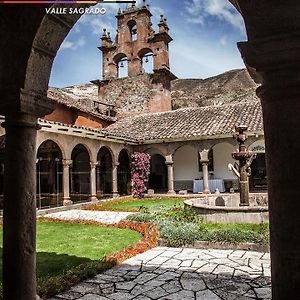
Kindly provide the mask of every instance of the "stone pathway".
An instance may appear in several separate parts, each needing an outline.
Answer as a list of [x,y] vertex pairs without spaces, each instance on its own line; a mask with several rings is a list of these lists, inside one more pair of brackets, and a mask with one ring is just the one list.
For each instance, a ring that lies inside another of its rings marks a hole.
[[127,260],[122,264],[80,284],[74,286],[67,292],[50,299],[55,300],[73,300],[77,299],[84,300],[150,300],[154,299],[175,300],[232,300],[271,299],[270,259],[269,254],[255,252],[227,250],[209,250],[157,247]]
[[95,221],[107,224],[111,224],[121,222],[119,221],[125,220],[127,216],[133,214],[132,212],[120,212],[102,211],[98,211],[78,210],[67,210],[69,211],[64,211],[45,215],[44,217],[49,218],[68,220],[76,220]]

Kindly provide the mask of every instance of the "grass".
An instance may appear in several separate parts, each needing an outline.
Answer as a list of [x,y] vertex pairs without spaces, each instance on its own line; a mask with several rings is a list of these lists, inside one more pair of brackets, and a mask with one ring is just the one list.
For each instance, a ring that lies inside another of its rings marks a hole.
[[84,209],[91,210],[101,210],[122,211],[126,211],[133,212],[142,211],[146,209],[150,209],[155,206],[162,206],[169,207],[178,206],[183,207],[184,205],[183,201],[187,198],[166,197],[148,198],[139,199],[130,197],[128,198],[121,198],[102,203],[99,203],[88,206]]
[[[38,222],[37,227],[37,273],[38,281],[43,281],[52,277],[62,275],[68,270],[79,265],[102,259],[106,255],[122,250],[128,245],[136,243],[140,240],[141,236],[138,232],[126,229],[112,228],[92,225],[45,222]],[[2,260],[2,250],[1,252],[1,262]],[[0,277],[2,281],[2,271]],[[1,233],[1,241],[2,239],[2,231]]]

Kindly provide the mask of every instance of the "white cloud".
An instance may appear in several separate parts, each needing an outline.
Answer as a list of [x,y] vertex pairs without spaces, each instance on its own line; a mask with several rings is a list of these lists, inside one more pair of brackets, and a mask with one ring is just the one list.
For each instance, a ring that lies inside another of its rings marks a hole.
[[225,35],[221,37],[219,41],[219,42],[222,46],[226,46],[227,45],[228,37]]
[[203,24],[206,18],[210,16],[213,16],[228,23],[234,27],[239,29],[244,34],[244,25],[243,20],[241,16],[227,0],[190,0],[184,2],[185,6],[185,11],[184,15],[186,16],[188,22],[192,23]]
[[63,42],[60,48],[61,50],[68,49],[75,50],[79,48],[84,46],[86,43],[86,41],[84,37],[81,37],[79,38],[75,41],[73,42],[66,40]]

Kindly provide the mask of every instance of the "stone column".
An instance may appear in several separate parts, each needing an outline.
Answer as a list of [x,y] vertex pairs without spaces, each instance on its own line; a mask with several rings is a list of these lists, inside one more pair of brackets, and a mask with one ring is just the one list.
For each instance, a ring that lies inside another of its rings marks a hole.
[[208,154],[209,150],[204,150],[199,153],[200,155],[200,162],[202,166],[203,180],[203,193],[205,194],[209,194],[210,192],[209,187],[209,183],[208,162],[209,164]]
[[112,184],[113,192],[112,190],[113,196],[114,197],[119,197],[118,186],[118,179],[117,175],[118,175],[117,169],[119,165],[118,161],[117,163],[113,164],[112,169]]
[[99,200],[97,199],[96,186],[96,168],[98,164],[99,163],[90,162],[91,169],[90,174],[90,192],[91,194],[89,199],[93,202]]
[[167,155],[166,157],[166,161],[168,177],[168,194],[176,194],[176,192],[174,190],[174,163],[172,155]]
[[4,192],[3,229],[3,296],[5,300],[32,300],[36,298],[36,201],[36,145],[37,117],[23,113],[14,113],[16,114],[6,115],[6,120],[3,126],[6,130]]
[[101,182],[100,177],[100,161],[98,161],[98,164],[96,168],[96,193],[99,194],[100,194],[100,186]]
[[66,206],[72,205],[73,203],[70,198],[70,167],[72,163],[72,160],[68,159],[64,159],[62,162],[63,166],[63,205]]
[[[258,88],[257,93],[261,100],[264,120],[264,128],[266,147],[266,155],[268,182],[269,215],[270,221],[270,237],[272,284],[272,300],[293,299],[298,299],[300,294],[300,219],[299,215],[300,209],[299,193],[300,173],[300,166],[298,162],[300,151],[300,140],[299,136],[300,122],[300,54],[299,50],[300,42],[299,36],[293,35],[296,27],[289,32],[286,27],[279,37],[274,36],[276,32],[273,27],[268,31],[272,37],[250,42],[238,44],[242,55],[254,78],[262,78],[262,86]],[[286,23],[276,19],[276,24],[292,24],[300,27],[299,16],[294,10],[290,0],[289,10],[280,12],[280,16],[287,18]],[[295,2],[295,8],[299,9],[299,3]],[[259,69],[259,74],[253,71]],[[282,2],[282,10],[285,8]]]

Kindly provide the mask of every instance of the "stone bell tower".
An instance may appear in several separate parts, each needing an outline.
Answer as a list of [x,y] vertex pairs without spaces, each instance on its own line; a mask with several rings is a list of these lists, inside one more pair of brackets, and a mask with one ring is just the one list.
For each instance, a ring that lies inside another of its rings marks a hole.
[[[149,112],[158,112],[171,110],[171,93],[170,91],[171,81],[178,78],[170,72],[169,53],[169,44],[172,40],[169,34],[169,28],[166,20],[162,14],[158,27],[158,33],[153,29],[151,19],[152,15],[146,1],[143,1],[142,7],[138,7],[134,4],[124,11],[119,10],[116,17],[117,21],[117,28],[114,42],[110,33],[104,29],[101,39],[102,44],[98,49],[102,51],[103,57],[102,69],[103,79],[92,82],[99,86],[99,110],[105,103],[108,105],[120,115]],[[152,72],[146,73],[143,66],[151,59],[153,63]],[[120,72],[126,63],[127,67],[128,75],[120,79]]]

